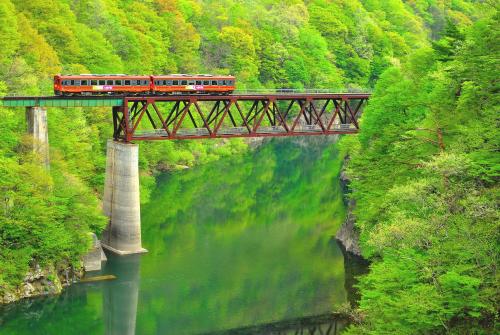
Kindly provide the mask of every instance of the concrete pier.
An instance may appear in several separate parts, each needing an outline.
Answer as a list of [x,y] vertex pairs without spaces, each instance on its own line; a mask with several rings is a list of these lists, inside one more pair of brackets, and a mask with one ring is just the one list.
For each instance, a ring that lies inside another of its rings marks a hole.
[[109,217],[109,224],[103,234],[102,247],[120,255],[132,254],[146,252],[147,250],[143,249],[141,243],[141,229],[140,208],[139,185],[138,156],[138,145],[108,140],[107,148],[106,172],[103,205],[104,214]]
[[40,157],[44,166],[48,169],[49,167],[49,154],[48,135],[47,112],[46,108],[38,107],[26,107],[26,115],[27,129],[28,133],[32,135],[34,139],[33,146],[33,151],[37,153]]
[[97,236],[93,233],[89,233],[92,238],[93,244],[91,248],[88,252],[83,258],[84,268],[86,272],[102,270],[101,269],[102,262],[107,260],[105,255],[101,246],[101,242],[97,238]]

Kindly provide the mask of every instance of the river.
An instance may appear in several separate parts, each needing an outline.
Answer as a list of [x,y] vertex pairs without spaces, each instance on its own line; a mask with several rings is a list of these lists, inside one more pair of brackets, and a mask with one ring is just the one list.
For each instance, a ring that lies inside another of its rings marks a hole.
[[24,300],[0,309],[0,334],[120,334],[198,334],[324,313],[332,310],[355,297],[352,287],[352,272],[357,272],[358,266],[345,263],[343,253],[332,237],[344,219],[346,211],[339,179],[341,163],[335,145],[320,138],[274,140],[251,152],[189,169],[162,175],[149,203],[142,206],[143,246],[149,250],[147,254],[125,257],[110,256],[101,273],[117,275],[114,281],[73,285],[58,296]]

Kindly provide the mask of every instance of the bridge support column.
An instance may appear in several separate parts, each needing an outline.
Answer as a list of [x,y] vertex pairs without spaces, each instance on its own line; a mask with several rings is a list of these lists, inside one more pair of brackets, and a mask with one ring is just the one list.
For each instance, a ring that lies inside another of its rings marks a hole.
[[107,149],[106,172],[103,205],[104,214],[109,217],[109,224],[103,234],[102,245],[105,248],[120,255],[140,253],[148,251],[143,249],[141,243],[141,230],[138,163],[138,145],[107,140]]
[[34,140],[33,145],[33,151],[40,155],[43,165],[49,170],[49,154],[48,135],[47,112],[46,108],[38,107],[26,107],[26,114],[27,130],[29,134],[33,136]]

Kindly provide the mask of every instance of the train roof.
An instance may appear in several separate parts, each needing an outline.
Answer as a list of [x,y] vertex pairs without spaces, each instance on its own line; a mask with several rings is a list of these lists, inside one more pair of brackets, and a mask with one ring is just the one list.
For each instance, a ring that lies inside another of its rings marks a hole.
[[[120,74],[59,74],[55,76],[68,77],[150,77],[150,75],[140,75]],[[160,74],[151,76],[155,77],[200,77],[221,78],[234,78],[234,76],[228,75],[223,75],[203,74]]]
[[99,77],[105,78],[114,77],[120,77],[139,78],[148,78],[151,76],[149,75],[137,75],[117,74],[59,74],[55,76],[66,77],[78,78]]
[[159,77],[184,78],[184,77],[189,78],[235,78],[234,76],[228,75],[221,75],[203,74],[163,74],[159,75],[152,75],[152,77]]

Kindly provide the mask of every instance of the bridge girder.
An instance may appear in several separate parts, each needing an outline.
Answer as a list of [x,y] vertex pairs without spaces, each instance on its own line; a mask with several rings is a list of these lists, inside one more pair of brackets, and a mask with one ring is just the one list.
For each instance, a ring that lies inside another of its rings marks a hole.
[[168,96],[124,97],[122,106],[113,107],[114,139],[126,142],[152,140],[206,139],[212,138],[301,136],[348,134],[357,133],[359,129],[358,119],[363,106],[370,96],[366,94],[305,94],[303,95],[241,95],[219,96],[186,95]]

